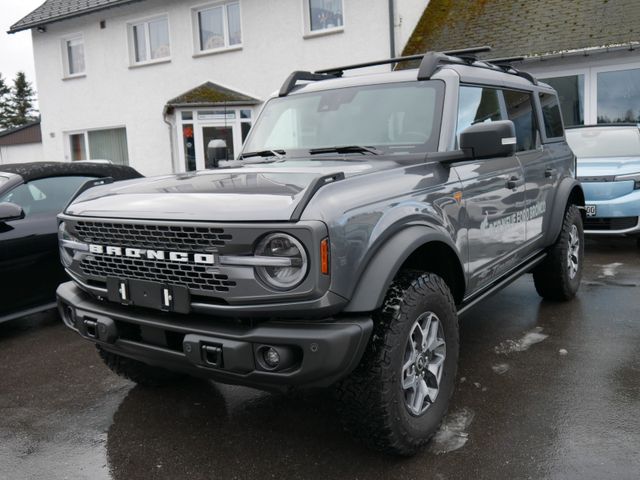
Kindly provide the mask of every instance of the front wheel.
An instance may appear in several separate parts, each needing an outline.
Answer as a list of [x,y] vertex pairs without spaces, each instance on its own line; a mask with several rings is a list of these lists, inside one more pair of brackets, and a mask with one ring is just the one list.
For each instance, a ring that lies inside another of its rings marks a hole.
[[578,291],[582,276],[584,253],[584,237],[582,217],[578,207],[571,204],[566,210],[560,235],[554,244],[550,247],[547,256],[541,264],[534,269],[533,274],[535,287],[540,296],[546,299],[557,301],[565,301],[573,298]]
[[453,298],[446,284],[439,276],[430,273],[406,272],[399,275],[389,289],[382,309],[374,319],[376,323],[372,342],[359,367],[346,379],[341,382],[336,389],[343,420],[347,428],[371,447],[393,454],[412,455],[435,434],[447,410],[450,397],[453,391],[458,359],[458,328],[457,313]]

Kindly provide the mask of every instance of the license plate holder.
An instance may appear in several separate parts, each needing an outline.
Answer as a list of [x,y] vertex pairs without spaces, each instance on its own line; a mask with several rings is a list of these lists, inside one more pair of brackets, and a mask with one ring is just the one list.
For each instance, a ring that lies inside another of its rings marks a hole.
[[597,214],[597,206],[595,205],[586,205],[585,208],[586,216],[589,217],[595,217]]
[[169,285],[156,282],[134,279],[122,279],[111,277],[107,277],[107,296],[109,300],[123,304],[151,308],[164,311],[182,313],[190,313],[190,297],[188,288],[184,286],[174,285]]

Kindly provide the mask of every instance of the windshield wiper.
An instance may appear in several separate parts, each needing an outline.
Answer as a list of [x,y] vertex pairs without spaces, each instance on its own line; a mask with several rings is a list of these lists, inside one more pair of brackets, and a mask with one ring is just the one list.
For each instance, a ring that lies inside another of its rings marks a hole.
[[373,147],[366,146],[352,145],[347,146],[326,147],[320,148],[314,148],[309,150],[310,154],[339,153],[360,153],[364,154],[367,153],[375,155],[382,153]]
[[261,150],[263,151],[250,152],[241,154],[240,159],[248,158],[257,156],[266,157],[274,156],[278,158],[278,159],[282,159],[286,153],[284,150]]

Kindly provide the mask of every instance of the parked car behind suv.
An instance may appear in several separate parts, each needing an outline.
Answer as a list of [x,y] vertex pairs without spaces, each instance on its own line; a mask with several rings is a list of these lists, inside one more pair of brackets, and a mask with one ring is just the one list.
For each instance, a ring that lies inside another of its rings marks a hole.
[[624,235],[640,236],[640,126],[636,124],[630,125],[604,125],[576,127],[567,130],[567,141],[577,157],[577,174],[582,184],[585,193],[586,211],[585,229],[587,234]]
[[60,263],[58,252],[56,215],[61,212],[77,191],[87,182],[105,183],[105,176],[119,180],[141,177],[139,173],[130,167],[91,163],[31,162],[29,163],[0,165],[0,269],[3,287],[0,291],[0,322],[55,307],[55,290],[60,283],[68,279]]
[[73,280],[58,287],[60,311],[67,326],[97,345],[102,359],[116,372],[144,385],[173,380],[184,373],[267,389],[334,385],[348,428],[374,448],[405,455],[415,453],[437,430],[454,389],[458,357],[458,316],[522,274],[532,271],[537,291],[545,298],[567,301],[579,290],[583,259],[582,190],[575,176],[575,158],[566,143],[555,90],[508,65],[476,60],[473,51],[425,54],[418,69],[357,76],[342,75],[362,65],[317,72],[294,72],[263,108],[237,161],[219,162],[219,169],[92,188],[76,199],[59,218],[63,261]]

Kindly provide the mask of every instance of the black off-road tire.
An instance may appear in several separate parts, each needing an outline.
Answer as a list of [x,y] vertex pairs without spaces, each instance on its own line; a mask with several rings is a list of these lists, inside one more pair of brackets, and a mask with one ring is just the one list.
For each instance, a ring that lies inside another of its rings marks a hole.
[[98,351],[100,356],[109,369],[120,376],[146,387],[159,387],[178,382],[186,377],[185,375],[169,371],[159,367],[154,367],[138,361],[109,352],[96,345]]
[[[345,428],[370,447],[387,453],[407,456],[415,454],[436,432],[446,413],[451,395],[454,389],[459,347],[457,310],[449,289],[443,279],[434,274],[409,271],[400,273],[388,290],[383,307],[374,317],[375,325],[372,340],[360,364],[352,374],[337,385],[335,391]],[[439,319],[443,328],[446,351],[439,392],[434,402],[419,416],[413,415],[405,403],[405,395],[402,385],[402,365],[408,339],[415,321],[426,311],[435,313]]]
[[[548,300],[559,301],[566,301],[572,299],[576,294],[579,288],[582,276],[584,257],[584,234],[582,217],[577,205],[570,205],[565,212],[562,229],[554,245],[549,248],[547,256],[543,262],[534,269],[533,277],[536,290],[540,296]],[[578,252],[576,256],[578,268],[574,276],[570,275],[570,262],[569,253],[571,246],[571,232],[574,227],[577,231],[579,244]]]

